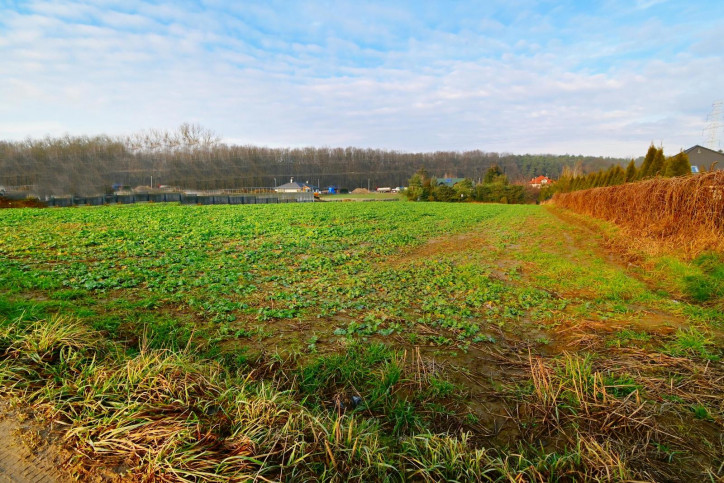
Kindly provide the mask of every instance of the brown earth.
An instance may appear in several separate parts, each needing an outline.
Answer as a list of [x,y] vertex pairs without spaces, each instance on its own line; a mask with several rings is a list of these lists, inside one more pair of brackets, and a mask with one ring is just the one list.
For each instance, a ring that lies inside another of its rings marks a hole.
[[0,209],[17,208],[43,208],[47,207],[46,204],[38,200],[32,199],[16,200],[0,197]]
[[53,437],[34,420],[28,418],[22,413],[11,408],[8,403],[0,404],[0,443],[0,483],[54,483],[69,482],[73,480],[71,475],[60,470],[68,460],[69,456],[62,451],[56,443],[52,441]]

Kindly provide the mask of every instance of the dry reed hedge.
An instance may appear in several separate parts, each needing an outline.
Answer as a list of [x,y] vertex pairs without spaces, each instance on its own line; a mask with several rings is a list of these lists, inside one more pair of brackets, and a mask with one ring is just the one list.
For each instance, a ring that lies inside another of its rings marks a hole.
[[597,188],[567,193],[556,193],[552,200],[553,204],[584,214],[610,221],[625,228],[634,235],[655,238],[685,249],[690,254],[710,249],[724,252],[724,170],[700,175],[671,178],[657,178],[640,182],[608,187]]

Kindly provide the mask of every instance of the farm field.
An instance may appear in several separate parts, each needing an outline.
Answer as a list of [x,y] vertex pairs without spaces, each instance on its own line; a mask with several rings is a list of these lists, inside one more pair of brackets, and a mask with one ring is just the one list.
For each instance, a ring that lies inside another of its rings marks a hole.
[[53,425],[55,437],[75,456],[67,462],[68,471],[91,478],[98,474],[132,480],[190,481],[235,479],[361,481],[506,481],[593,480],[718,481],[724,474],[724,263],[720,254],[705,253],[688,262],[672,254],[652,256],[638,250],[611,225],[548,206],[421,203],[318,203],[302,204],[225,206],[132,205],[63,209],[0,210],[0,397],[28,416]]
[[342,194],[325,194],[321,195],[321,199],[325,201],[343,201],[347,200],[352,201],[361,201],[370,200],[381,201],[400,200],[404,197],[399,193],[383,193],[371,192],[369,193],[364,193],[358,194],[354,193]]

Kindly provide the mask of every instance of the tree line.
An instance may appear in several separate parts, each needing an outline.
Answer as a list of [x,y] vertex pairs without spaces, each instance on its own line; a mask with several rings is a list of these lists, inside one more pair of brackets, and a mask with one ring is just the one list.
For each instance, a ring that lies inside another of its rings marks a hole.
[[419,170],[409,179],[405,194],[408,199],[412,201],[465,202],[473,201],[511,204],[532,203],[538,200],[539,190],[523,184],[511,184],[506,175],[498,165],[494,164],[487,171],[484,177],[477,184],[471,178],[463,178],[451,185],[444,179],[440,179],[432,176],[423,168]]
[[479,150],[464,151],[410,152],[366,148],[338,147],[273,148],[249,145],[230,145],[222,143],[217,135],[197,125],[184,124],[174,131],[151,130],[124,137],[94,136],[69,136],[19,141],[0,141],[0,184],[7,186],[29,186],[37,195],[90,195],[107,193],[120,185],[133,187],[166,185],[201,190],[271,187],[288,182],[290,178],[322,187],[333,185],[352,189],[358,187],[404,186],[411,175],[421,167],[439,176],[465,177],[479,184],[489,168],[495,164],[512,182],[524,182],[535,176],[543,174],[554,178],[560,176],[565,166],[577,163],[583,173],[595,172],[621,162],[618,158],[563,155],[498,153]]
[[668,177],[683,176],[691,174],[691,165],[687,154],[682,151],[671,157],[665,157],[663,147],[658,148],[651,144],[640,166],[632,159],[625,168],[617,164],[613,165],[608,168],[586,174],[580,165],[576,165],[572,168],[565,167],[558,181],[553,185],[544,189],[543,197],[549,197],[556,192],[568,192],[599,187],[612,186],[657,177]]

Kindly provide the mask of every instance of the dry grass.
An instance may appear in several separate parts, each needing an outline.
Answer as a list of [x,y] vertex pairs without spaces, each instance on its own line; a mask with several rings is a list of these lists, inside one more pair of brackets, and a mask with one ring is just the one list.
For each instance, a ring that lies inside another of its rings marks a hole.
[[694,255],[705,250],[724,251],[724,170],[700,175],[671,178],[657,178],[641,182],[609,187],[598,188],[554,195],[552,202],[556,205],[580,213],[607,220],[625,228],[631,235],[659,240],[670,248],[683,249],[687,254]]
[[[658,428],[637,389],[622,396],[616,383],[605,379],[606,368],[596,366],[589,357],[568,355],[556,362],[532,357],[528,360],[534,387],[518,408],[527,428],[521,432],[535,438],[516,448],[481,447],[469,433],[457,432],[435,434],[425,431],[397,438],[385,437],[381,420],[358,413],[345,414],[335,411],[313,410],[292,399],[293,390],[282,390],[274,384],[253,380],[251,373],[239,379],[223,373],[218,365],[195,359],[191,354],[143,349],[133,357],[78,323],[60,318],[35,322],[13,321],[0,328],[0,396],[15,398],[39,413],[45,414],[60,427],[67,445],[76,454],[73,470],[80,478],[92,478],[96,470],[122,474],[129,480],[170,482],[241,481],[621,481],[649,473],[631,471],[630,460],[641,458],[640,468],[652,463],[640,448],[648,438],[671,438]],[[412,365],[418,367],[413,383],[432,375],[418,355]],[[539,442],[545,439],[562,444],[544,448]],[[402,366],[405,357],[391,361]],[[711,377],[707,384],[718,384],[719,380]]]
[[[724,448],[716,434],[722,435],[721,407],[723,374],[720,367],[698,365],[691,360],[650,353],[636,349],[615,352],[616,357],[596,357],[590,354],[565,353],[557,360],[531,356],[529,360],[532,385],[529,396],[519,401],[515,419],[523,422],[520,431],[532,441],[551,441],[577,447],[576,453],[588,470],[587,476],[609,481],[643,478],[659,481],[678,481],[686,477],[681,467],[671,462],[680,458],[689,458],[690,463],[699,466],[699,477],[710,476],[712,481],[720,481],[723,464]],[[680,409],[708,408],[707,420],[694,420]]]

